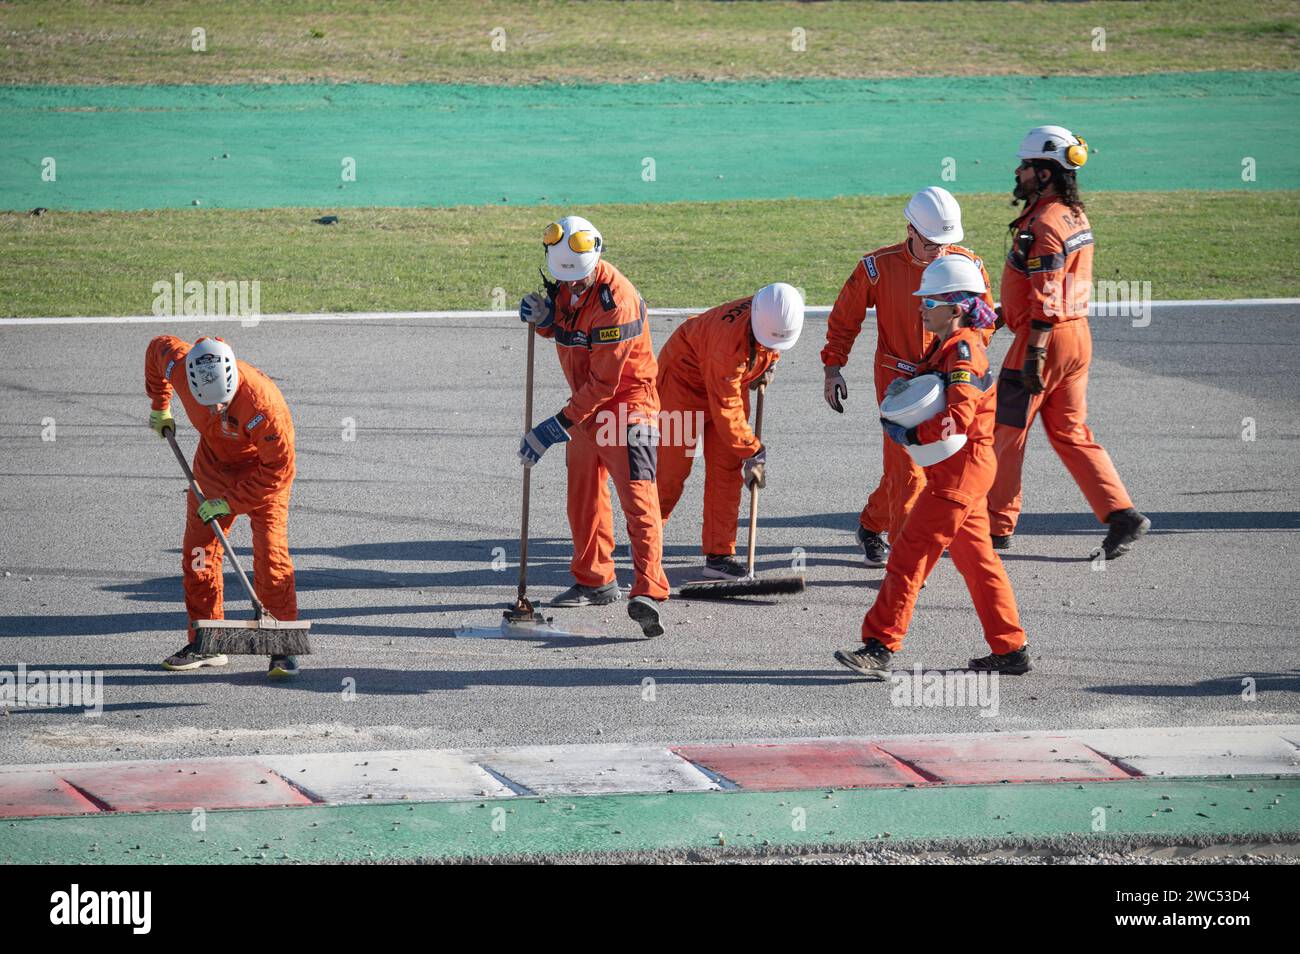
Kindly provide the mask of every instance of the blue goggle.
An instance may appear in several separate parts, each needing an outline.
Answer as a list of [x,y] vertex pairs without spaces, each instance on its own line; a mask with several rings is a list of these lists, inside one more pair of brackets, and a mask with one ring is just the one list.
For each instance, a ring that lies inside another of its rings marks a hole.
[[950,301],[931,298],[922,298],[922,304],[927,309],[932,309],[945,305],[960,304],[973,298],[978,297],[972,294],[967,294],[957,301]]

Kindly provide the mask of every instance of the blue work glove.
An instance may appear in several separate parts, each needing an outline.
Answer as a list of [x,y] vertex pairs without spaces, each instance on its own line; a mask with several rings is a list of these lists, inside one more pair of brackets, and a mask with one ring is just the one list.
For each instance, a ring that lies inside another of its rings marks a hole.
[[890,382],[886,389],[885,394],[886,397],[891,397],[906,390],[911,383],[912,379],[907,377],[899,377]]
[[519,448],[519,457],[524,467],[530,467],[539,462],[546,450],[554,444],[568,442],[571,437],[555,415],[542,422],[524,435]]
[[881,417],[881,423],[886,435],[892,440],[901,445],[905,446],[919,444],[914,429],[910,430],[896,423]]
[[554,320],[554,302],[547,297],[537,292],[533,292],[523,298],[520,303],[519,312],[521,320],[540,328],[550,327]]

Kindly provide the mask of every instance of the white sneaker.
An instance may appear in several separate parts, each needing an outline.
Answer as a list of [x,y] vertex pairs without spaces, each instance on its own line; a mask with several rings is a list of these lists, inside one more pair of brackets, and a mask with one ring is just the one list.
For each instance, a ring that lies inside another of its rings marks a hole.
[[162,666],[165,670],[174,671],[187,671],[207,667],[219,667],[227,665],[228,659],[225,654],[204,654],[198,652],[196,643],[188,643],[182,649],[163,660]]

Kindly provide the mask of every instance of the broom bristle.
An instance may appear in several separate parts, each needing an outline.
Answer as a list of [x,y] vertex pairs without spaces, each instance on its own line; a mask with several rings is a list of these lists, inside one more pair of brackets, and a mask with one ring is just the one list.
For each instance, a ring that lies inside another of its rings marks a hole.
[[201,653],[240,655],[308,655],[312,653],[308,632],[309,624],[305,623],[289,628],[282,623],[277,627],[259,627],[256,620],[241,624],[221,621],[222,625],[211,625],[211,620],[207,626],[202,622],[195,624],[196,641]]
[[746,596],[783,595],[802,592],[805,588],[805,580],[802,575],[779,577],[762,577],[734,580],[724,580],[686,583],[679,590],[679,596],[709,599]]

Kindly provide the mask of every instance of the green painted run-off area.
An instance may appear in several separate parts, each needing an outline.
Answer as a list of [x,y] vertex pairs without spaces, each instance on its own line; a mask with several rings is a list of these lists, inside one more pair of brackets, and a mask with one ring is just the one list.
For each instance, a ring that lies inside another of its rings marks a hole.
[[1073,836],[1150,836],[1164,838],[1245,838],[1293,841],[1300,838],[1300,779],[1238,779],[1127,780],[1085,784],[1060,783],[805,791],[778,793],[744,792],[494,799],[468,802],[335,806],[207,813],[199,831],[191,813],[113,814],[21,820],[0,823],[0,863],[247,863],[251,862],[397,860],[601,852],[867,844],[888,844],[920,840],[1037,840]]
[[[1006,77],[502,87],[442,85],[290,85],[0,88],[0,209],[124,210],[190,206],[255,208],[620,203],[911,193],[925,184],[942,183],[959,193],[1009,191],[1017,144],[1029,126],[1059,122],[1086,136],[1096,151],[1083,176],[1088,190],[1300,189],[1300,72],[1209,72],[1139,76],[1026,78]],[[1253,160],[1255,181],[1243,181],[1243,160]],[[345,160],[355,162],[355,181],[344,180]],[[54,181],[44,181],[49,159],[54,159]]]

